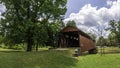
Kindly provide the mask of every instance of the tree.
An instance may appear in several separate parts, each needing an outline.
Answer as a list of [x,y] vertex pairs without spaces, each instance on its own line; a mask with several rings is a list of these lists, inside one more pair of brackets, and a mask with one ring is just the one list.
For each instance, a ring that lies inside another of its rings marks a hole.
[[95,34],[91,33],[87,33],[91,38],[91,39],[95,41],[97,37],[96,36]]
[[60,21],[63,20],[64,15],[66,11],[66,0],[1,0],[4,4],[6,6],[7,10],[3,15],[5,18],[6,19],[3,19],[1,24],[2,26],[0,31],[1,31],[3,38],[4,36],[4,41],[6,42],[3,42],[8,44],[8,45],[12,44],[10,45],[16,44],[27,43],[27,51],[32,51],[32,48],[34,44],[38,44],[36,45],[40,44],[38,43],[45,44],[46,40],[47,40],[54,34],[50,34],[52,33],[50,28],[53,28],[51,27],[50,27],[50,23],[62,22]]
[[59,32],[63,27],[64,29],[64,25],[59,23],[63,23],[64,22],[61,22],[63,21],[55,23],[50,23],[47,27],[48,37],[49,37],[47,41],[46,40],[46,45],[48,45],[54,47],[58,47],[59,33]]
[[75,21],[68,21],[66,25],[66,26],[70,26],[77,27]]
[[96,45],[102,47],[100,49],[101,57],[104,53],[105,55],[105,50],[104,45],[105,47],[107,43],[107,39],[106,39],[102,36],[100,36],[96,43]]
[[[112,41],[112,44],[116,43],[117,46],[120,43],[120,21],[115,21],[115,20],[112,20],[109,22],[109,25],[110,27],[107,30],[110,30],[112,32],[110,33],[109,37],[111,40]],[[112,38],[112,39],[111,38]]]
[[107,39],[107,46],[116,46],[117,45],[116,36],[114,33],[110,33]]
[[106,41],[103,35],[103,33],[105,29],[105,26],[102,24],[100,24],[96,27],[98,28],[97,31],[93,29],[92,30],[98,35],[98,39],[96,44],[99,46],[100,46],[100,49],[101,57],[104,53],[104,47],[106,44],[105,45]]

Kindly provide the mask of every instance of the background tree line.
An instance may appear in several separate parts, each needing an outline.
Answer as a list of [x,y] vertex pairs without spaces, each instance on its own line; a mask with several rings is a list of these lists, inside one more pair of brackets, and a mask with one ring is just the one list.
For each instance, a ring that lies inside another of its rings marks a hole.
[[120,47],[120,19],[119,21],[111,20],[109,22],[109,27],[105,30],[110,32],[107,38],[101,37],[100,36],[97,42],[97,46],[98,45],[102,44],[99,42],[102,40],[105,40],[103,42],[105,43],[104,46],[116,46]]

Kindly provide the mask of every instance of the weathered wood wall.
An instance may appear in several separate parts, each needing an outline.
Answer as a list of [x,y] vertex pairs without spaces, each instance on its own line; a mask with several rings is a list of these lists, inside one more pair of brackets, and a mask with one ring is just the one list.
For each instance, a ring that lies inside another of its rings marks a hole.
[[81,50],[82,52],[87,51],[91,49],[95,48],[95,43],[91,40],[81,35],[78,37],[80,38],[79,42],[80,40],[80,44]]

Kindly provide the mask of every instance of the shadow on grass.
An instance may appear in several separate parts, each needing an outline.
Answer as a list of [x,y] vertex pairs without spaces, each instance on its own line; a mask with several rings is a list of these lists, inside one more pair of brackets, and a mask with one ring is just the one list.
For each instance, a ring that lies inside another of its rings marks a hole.
[[[39,68],[72,68],[76,66],[76,63],[79,61],[76,59],[68,56],[62,55],[44,55],[44,58],[41,58],[40,62],[41,60],[41,62],[35,64],[41,67]],[[33,66],[33,68],[34,68],[34,67]]]
[[22,50],[1,50],[0,52],[8,53],[12,53],[21,52],[26,52]]
[[62,55],[58,55],[60,56],[57,56],[53,58],[52,58],[45,56],[47,57],[46,62],[41,65],[41,68],[70,68],[75,67],[78,60],[74,58]]
[[[4,52],[0,54],[5,57],[4,58],[0,58],[0,60],[4,59],[4,60],[6,59],[9,65],[6,67],[6,65],[4,63],[6,63],[6,61],[2,61],[3,63],[0,63],[0,66],[3,68],[7,68],[9,67],[14,68],[18,67],[19,68],[70,68],[75,67],[77,62],[78,62],[78,60],[70,56],[69,52],[67,51],[56,51],[58,50],[54,51],[56,50],[51,51],[47,50],[43,50],[45,51],[41,51],[35,52],[36,51],[31,52],[19,51],[0,51],[0,52]],[[6,53],[8,54],[3,54]],[[20,62],[17,62],[18,61]]]

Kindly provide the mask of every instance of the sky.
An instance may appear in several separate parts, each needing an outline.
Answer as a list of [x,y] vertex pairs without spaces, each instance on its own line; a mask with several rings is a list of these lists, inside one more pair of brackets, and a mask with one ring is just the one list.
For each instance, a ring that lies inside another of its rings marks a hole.
[[67,5],[67,11],[65,15],[64,23],[67,23],[68,21],[72,21],[72,20],[76,22],[78,28],[82,30],[87,33],[90,32],[91,32],[96,35],[99,36],[100,36],[100,32],[102,32],[102,36],[107,37],[109,35],[110,31],[106,31],[104,30],[110,26],[108,25],[110,20],[114,20],[113,19],[117,21],[120,20],[120,0],[68,0],[66,7]]
[[96,7],[97,5],[97,8],[104,7],[110,7],[106,5],[106,1],[104,0],[68,0],[67,3],[67,9],[68,9],[66,13],[65,18],[69,17],[70,13],[74,13],[72,12],[77,13],[78,13],[81,8],[87,4],[91,4],[91,5]]
[[[67,11],[65,15],[65,19],[63,20],[65,24],[69,21],[73,21],[72,20],[76,22],[78,28],[87,33],[90,32],[98,36],[100,35],[100,31],[102,31],[103,35],[102,33],[102,36],[107,37],[110,32],[108,31],[103,30],[109,27],[108,24],[110,23],[108,23],[109,21],[114,19],[115,20],[117,21],[120,20],[120,0],[67,0],[67,5],[66,3],[67,9]],[[4,5],[0,4],[0,18],[2,18],[1,14],[4,12],[5,12],[6,9]]]
[[5,13],[6,7],[4,5],[0,4],[0,19],[3,18],[1,15],[4,11]]

